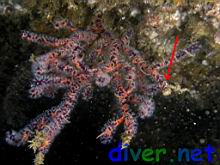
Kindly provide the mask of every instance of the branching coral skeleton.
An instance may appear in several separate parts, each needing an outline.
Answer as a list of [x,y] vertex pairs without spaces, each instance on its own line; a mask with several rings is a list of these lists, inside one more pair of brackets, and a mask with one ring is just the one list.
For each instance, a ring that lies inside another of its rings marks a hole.
[[[28,142],[35,143],[30,145],[36,153],[35,164],[42,164],[44,156],[48,151],[55,137],[58,135],[65,124],[69,123],[70,114],[77,102],[80,94],[86,100],[92,97],[92,91],[95,84],[100,87],[110,86],[117,100],[120,111],[118,116],[109,120],[102,129],[102,133],[96,137],[103,143],[110,143],[119,125],[124,125],[124,131],[122,134],[122,146],[129,144],[136,134],[138,127],[138,118],[143,119],[152,116],[155,109],[155,104],[152,96],[165,88],[167,84],[159,70],[167,65],[168,61],[166,60],[160,63],[148,65],[144,59],[143,54],[134,48],[129,44],[133,34],[131,30],[119,38],[107,30],[102,23],[102,19],[100,16],[85,30],[78,30],[70,20],[59,20],[55,21],[54,26],[57,30],[62,29],[68,29],[72,34],[67,38],[59,39],[26,31],[22,31],[22,39],[27,41],[54,48],[49,52],[39,56],[33,61],[32,68],[33,78],[29,92],[32,98],[38,98],[44,95],[49,97],[53,97],[58,89],[65,88],[65,94],[60,104],[46,111],[38,116],[18,132],[14,131],[7,132],[6,136],[6,140],[10,145],[21,146]],[[185,49],[178,51],[175,61],[177,62],[183,59],[190,54],[196,54],[201,48],[200,42],[194,42]],[[147,76],[153,79],[152,84],[147,81]],[[42,134],[41,138],[36,137]],[[40,141],[35,139],[41,139]]]

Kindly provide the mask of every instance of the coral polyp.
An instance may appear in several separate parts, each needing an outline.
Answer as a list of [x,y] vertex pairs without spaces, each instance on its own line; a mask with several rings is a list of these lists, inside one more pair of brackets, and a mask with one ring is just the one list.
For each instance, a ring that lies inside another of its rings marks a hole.
[[[134,34],[130,28],[126,33],[119,37],[108,31],[103,24],[102,18],[99,15],[86,30],[78,30],[70,20],[57,20],[54,24],[54,29],[66,29],[72,33],[68,38],[61,39],[25,31],[22,32],[22,39],[34,43],[53,48],[50,52],[36,57],[33,61],[32,68],[33,78],[29,92],[31,98],[38,98],[42,96],[53,97],[60,88],[65,89],[65,94],[60,104],[46,111],[38,116],[18,132],[15,131],[7,132],[6,140],[10,145],[20,146],[30,142],[30,146],[35,151],[36,155],[35,164],[41,164],[44,156],[48,151],[56,136],[58,135],[65,124],[69,123],[70,115],[81,94],[82,98],[86,100],[92,97],[92,93],[94,86],[103,87],[109,86],[112,90],[117,100],[119,111],[116,116],[108,121],[103,128],[101,133],[96,137],[103,143],[110,143],[119,126],[123,124],[122,142],[123,146],[129,144],[136,134],[138,129],[138,119],[144,119],[153,115],[155,107],[153,96],[165,88],[167,84],[161,72],[161,68],[168,66],[168,61],[165,60],[156,64],[148,64],[144,59],[144,55],[129,44]],[[186,56],[194,54],[200,50],[201,46],[199,42],[194,42],[186,48],[177,52],[176,62],[180,61]]]

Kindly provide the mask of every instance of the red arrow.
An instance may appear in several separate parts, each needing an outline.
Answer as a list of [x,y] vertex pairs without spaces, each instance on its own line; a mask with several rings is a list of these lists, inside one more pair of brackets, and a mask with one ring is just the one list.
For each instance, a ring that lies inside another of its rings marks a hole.
[[171,78],[171,73],[170,73],[174,58],[176,50],[176,47],[178,43],[179,39],[179,38],[177,35],[176,37],[173,49],[172,54],[169,65],[168,66],[168,71],[167,69],[168,74],[165,73],[164,76],[165,79],[168,80]]

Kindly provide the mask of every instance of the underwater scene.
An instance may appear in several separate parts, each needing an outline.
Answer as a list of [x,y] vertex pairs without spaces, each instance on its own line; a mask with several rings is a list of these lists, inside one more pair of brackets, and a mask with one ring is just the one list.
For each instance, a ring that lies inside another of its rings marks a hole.
[[71,165],[87,163],[92,164],[104,163],[109,164],[138,164],[161,165],[220,165],[220,0],[0,0],[0,164],[27,165]]

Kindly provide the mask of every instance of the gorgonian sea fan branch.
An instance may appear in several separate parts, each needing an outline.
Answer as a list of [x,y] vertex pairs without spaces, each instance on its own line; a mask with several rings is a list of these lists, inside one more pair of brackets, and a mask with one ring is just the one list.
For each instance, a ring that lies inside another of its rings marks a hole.
[[[94,85],[101,87],[110,86],[117,100],[119,109],[117,117],[113,118],[106,123],[97,139],[100,139],[102,143],[110,143],[119,126],[123,124],[124,128],[122,135],[122,146],[129,144],[137,132],[138,128],[138,118],[143,119],[152,116],[155,109],[155,104],[152,96],[166,87],[167,83],[160,72],[161,69],[168,64],[166,60],[157,64],[148,65],[144,59],[142,53],[130,46],[130,41],[134,33],[130,30],[120,38],[115,37],[115,35],[108,31],[106,29],[102,23],[102,19],[99,15],[86,30],[78,30],[70,20],[56,20],[54,24],[55,29],[66,29],[70,31],[71,35],[65,39],[60,39],[31,32],[23,31],[22,36],[24,40],[53,48],[50,52],[39,56],[33,61],[32,67],[33,79],[29,93],[32,98],[37,98],[43,96],[53,97],[58,89],[63,88],[65,92],[62,102],[58,105],[46,111],[38,116],[18,132],[12,131],[6,133],[6,140],[10,145],[20,146],[30,142],[32,147],[36,153],[35,164],[41,164],[43,159],[54,139],[63,127],[69,122],[70,114],[77,102],[80,94],[84,100],[91,98]],[[177,52],[175,61],[177,62],[183,59],[187,56],[197,53],[201,48],[200,42],[195,42],[188,46],[188,47]],[[151,85],[145,77],[151,77],[153,81]]]

